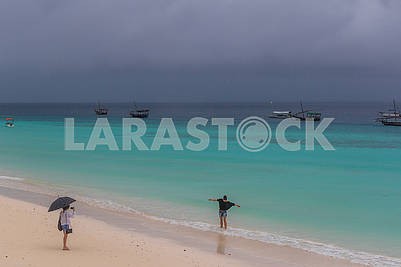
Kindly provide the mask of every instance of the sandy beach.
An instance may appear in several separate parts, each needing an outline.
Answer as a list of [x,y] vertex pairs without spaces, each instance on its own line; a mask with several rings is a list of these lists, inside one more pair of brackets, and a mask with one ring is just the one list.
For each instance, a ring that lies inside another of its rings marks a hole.
[[[56,227],[58,213],[48,213],[46,207],[6,197],[0,195],[0,203],[1,215],[0,226],[2,233],[0,240],[0,266],[38,266],[42,267],[53,266],[108,266],[217,266],[289,266],[359,266],[345,261],[319,255],[287,247],[273,246],[263,246],[266,251],[265,258],[250,262],[249,258],[242,258],[230,253],[219,253],[218,249],[214,252],[165,238],[159,238],[136,231],[129,231],[83,215],[78,215],[74,218],[73,225],[74,232],[70,237],[69,244],[72,251],[61,251],[61,234]],[[182,234],[189,234],[184,231]]]

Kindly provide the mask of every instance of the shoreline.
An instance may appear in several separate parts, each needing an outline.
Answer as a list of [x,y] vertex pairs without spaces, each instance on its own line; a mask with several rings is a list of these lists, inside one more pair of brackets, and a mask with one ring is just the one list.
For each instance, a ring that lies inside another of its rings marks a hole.
[[[224,259],[222,263],[233,260],[237,262],[233,265],[230,262],[230,266],[246,266],[252,263],[252,266],[364,266],[346,260],[322,255],[291,247],[264,243],[239,237],[225,235],[220,233],[200,231],[192,228],[179,225],[174,225],[158,221],[153,221],[140,215],[130,214],[123,214],[119,212],[107,210],[96,207],[89,206],[88,204],[78,202],[75,206],[79,209],[78,218],[73,222],[75,226],[82,219],[94,220],[118,229],[126,234],[143,235],[145,239],[162,239],[175,245],[192,249],[199,250],[199,253],[205,253],[210,256],[216,256]],[[0,186],[0,196],[19,201],[27,201],[35,204],[29,204],[25,202],[28,205],[38,205],[43,208],[50,203],[53,196]]]
[[[162,237],[190,245],[195,245],[209,252],[220,253],[221,247],[221,239],[225,240],[223,248],[233,249],[239,258],[253,261],[260,259],[259,264],[265,260],[266,249],[274,251],[278,246],[278,255],[283,248],[288,248],[292,254],[299,251],[303,253],[310,254],[325,258],[329,258],[354,264],[366,266],[401,266],[401,258],[357,250],[349,249],[339,246],[303,239],[293,238],[266,232],[229,227],[228,231],[222,231],[218,226],[198,221],[192,221],[169,219],[146,214],[114,201],[103,200],[101,195],[94,197],[81,195],[86,192],[75,192],[74,187],[62,186],[45,182],[39,182],[30,178],[23,178],[2,175],[0,179],[0,194],[26,201],[32,201],[32,196],[36,195],[33,202],[46,207],[56,195],[69,195],[75,198],[84,209],[84,213],[91,217],[126,230],[134,229],[148,234],[155,237]],[[176,232],[184,234],[177,236]],[[9,194],[10,189],[15,193]]]

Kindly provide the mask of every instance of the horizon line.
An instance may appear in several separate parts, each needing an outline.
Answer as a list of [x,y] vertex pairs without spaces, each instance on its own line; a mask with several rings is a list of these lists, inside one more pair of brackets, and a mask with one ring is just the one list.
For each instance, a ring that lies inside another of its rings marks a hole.
[[262,101],[179,101],[175,102],[171,101],[135,101],[137,102],[129,101],[67,101],[16,101],[4,102],[0,101],[0,105],[3,104],[99,104],[131,104],[135,103],[148,104],[264,104],[287,103],[297,103],[301,102],[306,103],[350,103],[348,104],[357,103],[384,103],[391,102],[395,99],[396,102],[398,100],[394,98],[387,100],[338,100],[315,100],[307,101],[303,100],[279,101],[268,101],[270,100]]

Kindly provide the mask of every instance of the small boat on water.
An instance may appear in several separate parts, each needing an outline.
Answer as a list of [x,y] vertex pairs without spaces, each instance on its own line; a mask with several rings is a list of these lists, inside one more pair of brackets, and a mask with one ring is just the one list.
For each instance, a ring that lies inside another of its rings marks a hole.
[[321,119],[321,114],[320,112],[316,112],[309,110],[304,110],[302,101],[300,104],[301,106],[301,111],[296,113],[292,113],[292,111],[273,111],[269,118],[278,119],[286,119],[291,118],[298,119],[302,121],[307,121],[305,120],[314,121],[320,121]]
[[292,112],[290,111],[273,111],[271,115],[270,114],[269,118],[278,119],[284,119],[291,118],[292,116]]
[[96,109],[95,107],[95,111],[96,115],[107,115],[108,113],[108,109],[104,107],[101,106],[100,103],[98,103]]
[[150,110],[148,109],[138,109],[137,105],[136,104],[135,102],[134,105],[135,108],[129,112],[129,115],[134,118],[145,118],[149,117]]
[[150,110],[148,109],[140,109],[138,110],[134,110],[130,112],[130,116],[136,118],[147,118],[149,115]]
[[387,120],[383,120],[382,123],[383,125],[388,126],[401,126],[401,120],[397,120],[395,119],[391,120],[385,119]]
[[15,126],[14,118],[6,118],[5,127],[12,128]]
[[393,103],[393,109],[391,109],[385,112],[379,112],[379,116],[381,116],[376,119],[376,121],[381,123],[386,126],[401,126],[401,115],[399,109],[397,109],[396,102],[394,98]]
[[302,101],[300,104],[301,106],[301,111],[297,113],[294,114],[293,117],[302,121],[307,121],[305,120],[312,121],[320,121],[321,119],[321,114],[320,112],[316,112],[309,110],[304,110]]
[[302,121],[320,121],[321,119],[321,113],[317,112],[313,112],[309,111],[310,112],[299,112],[297,113],[292,117],[298,119]]

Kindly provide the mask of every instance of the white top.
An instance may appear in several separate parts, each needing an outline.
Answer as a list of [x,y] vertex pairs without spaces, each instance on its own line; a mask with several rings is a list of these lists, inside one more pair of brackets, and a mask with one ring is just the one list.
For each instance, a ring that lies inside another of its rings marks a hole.
[[292,112],[290,111],[273,111],[273,114],[289,114]]
[[71,217],[72,219],[75,213],[76,212],[71,210],[67,210],[65,211],[61,211],[60,214],[60,219],[61,225],[67,225],[71,226]]

